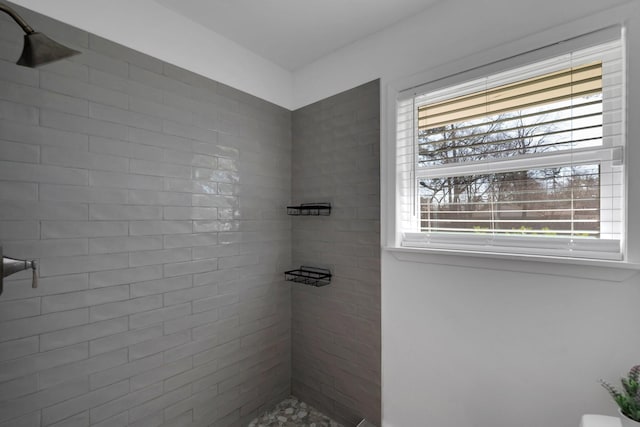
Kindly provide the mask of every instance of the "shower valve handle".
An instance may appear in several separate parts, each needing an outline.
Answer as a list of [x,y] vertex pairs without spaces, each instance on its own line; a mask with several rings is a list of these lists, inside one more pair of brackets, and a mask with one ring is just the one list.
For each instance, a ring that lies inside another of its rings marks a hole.
[[0,294],[2,293],[3,287],[3,278],[23,270],[32,269],[32,288],[38,288],[37,269],[37,264],[35,260],[24,260],[3,256],[2,251],[2,247],[0,247],[0,257],[3,261],[0,265]]
[[35,260],[32,260],[31,262],[32,274],[32,288],[34,289],[38,287],[38,286],[37,265]]

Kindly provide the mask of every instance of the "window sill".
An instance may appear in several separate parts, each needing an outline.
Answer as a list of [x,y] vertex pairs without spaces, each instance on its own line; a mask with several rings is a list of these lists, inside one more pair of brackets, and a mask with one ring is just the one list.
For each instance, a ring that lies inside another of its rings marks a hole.
[[383,247],[383,250],[388,252],[400,261],[445,265],[467,268],[475,268],[504,271],[551,275],[618,282],[622,282],[627,280],[640,272],[640,264],[618,261],[611,261],[527,255],[518,255],[497,253],[421,248],[395,247]]

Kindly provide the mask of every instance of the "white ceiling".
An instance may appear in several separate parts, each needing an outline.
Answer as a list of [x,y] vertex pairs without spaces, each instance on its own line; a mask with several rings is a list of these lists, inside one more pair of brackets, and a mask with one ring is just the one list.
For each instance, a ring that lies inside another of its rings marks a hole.
[[198,23],[288,70],[295,71],[338,49],[392,25],[425,9],[440,0],[234,0],[155,0],[156,2],[193,21]]

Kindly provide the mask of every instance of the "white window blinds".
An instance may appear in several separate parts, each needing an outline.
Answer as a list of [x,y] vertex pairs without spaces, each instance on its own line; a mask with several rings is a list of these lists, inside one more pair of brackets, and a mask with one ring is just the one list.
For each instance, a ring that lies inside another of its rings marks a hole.
[[621,260],[624,235],[624,64],[621,38],[463,83],[416,94],[399,101],[397,107],[397,168],[399,187],[399,224],[403,246]]

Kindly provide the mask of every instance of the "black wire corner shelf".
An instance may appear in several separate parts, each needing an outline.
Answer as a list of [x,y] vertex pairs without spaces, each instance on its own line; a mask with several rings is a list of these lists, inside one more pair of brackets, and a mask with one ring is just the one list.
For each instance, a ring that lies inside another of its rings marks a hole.
[[329,285],[331,281],[332,275],[329,269],[320,268],[305,266],[300,266],[300,269],[290,270],[285,272],[285,280],[312,286],[319,287]]
[[331,203],[305,203],[298,206],[287,206],[287,214],[294,216],[329,216],[331,212]]

